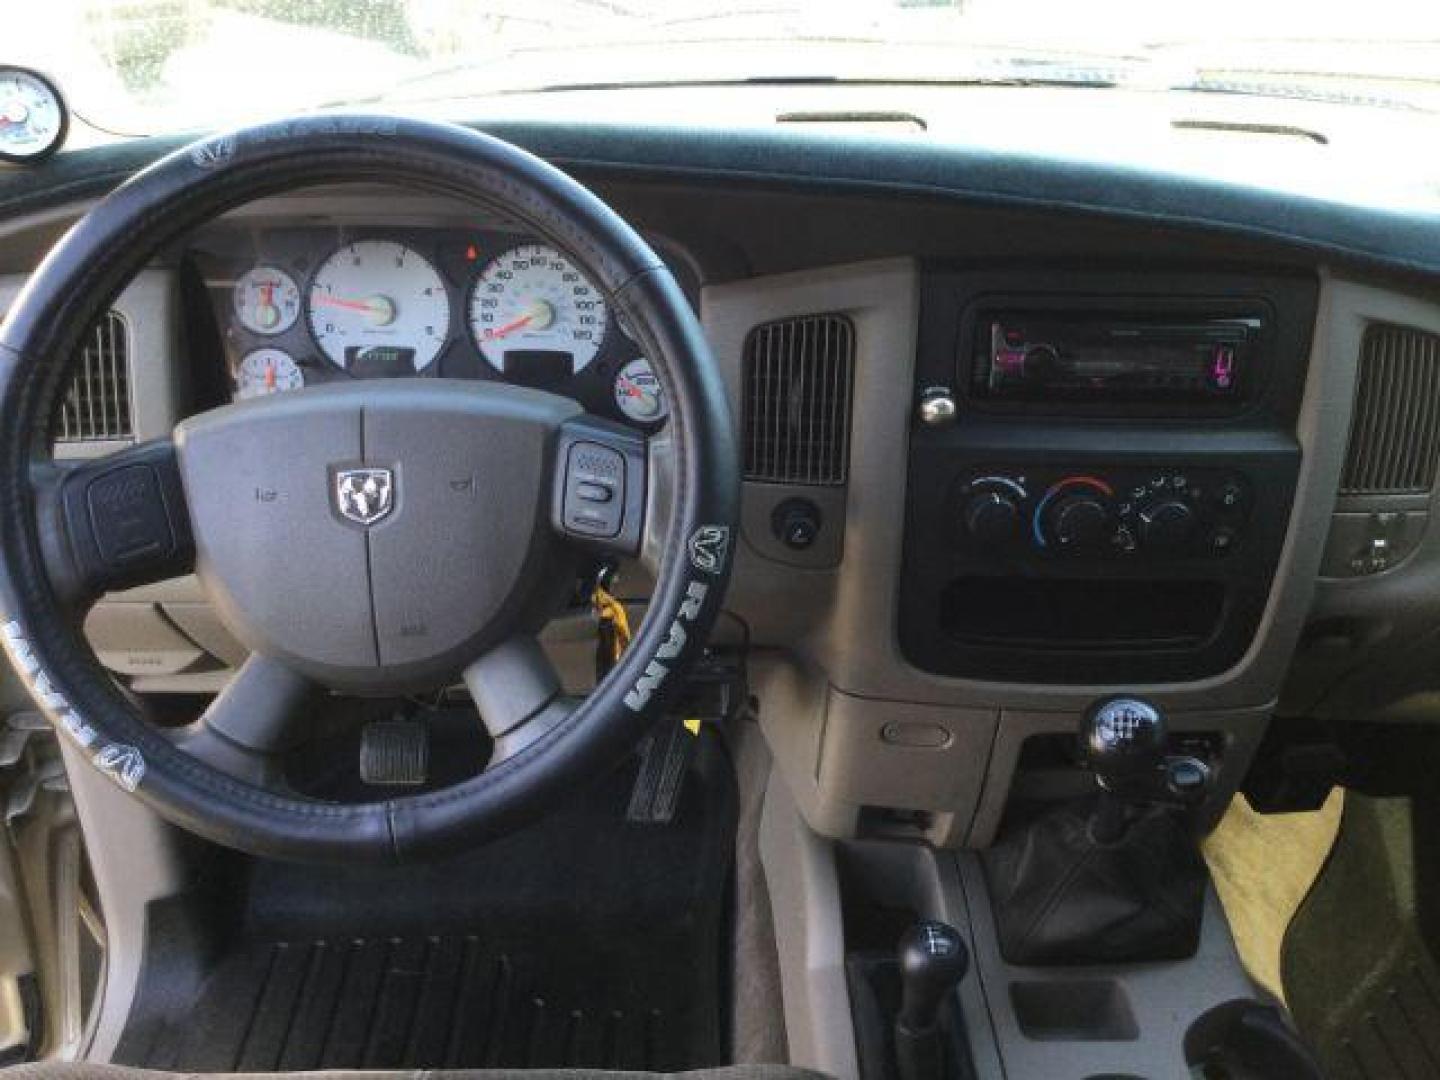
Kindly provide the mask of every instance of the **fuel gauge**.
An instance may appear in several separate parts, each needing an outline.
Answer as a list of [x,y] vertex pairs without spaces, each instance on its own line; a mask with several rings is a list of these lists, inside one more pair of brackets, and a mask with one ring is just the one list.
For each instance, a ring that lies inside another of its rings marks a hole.
[[19,163],[32,163],[43,159],[56,151],[63,143],[68,126],[68,114],[58,89],[44,77],[29,69],[0,65],[0,160]]

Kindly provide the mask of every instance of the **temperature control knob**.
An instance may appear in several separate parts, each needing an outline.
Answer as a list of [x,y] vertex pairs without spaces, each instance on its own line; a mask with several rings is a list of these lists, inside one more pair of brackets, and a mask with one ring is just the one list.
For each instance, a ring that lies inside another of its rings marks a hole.
[[1099,495],[1084,491],[1059,496],[1049,507],[1045,516],[1046,529],[1058,548],[1073,550],[1097,548],[1109,535],[1110,513],[1108,506]]
[[1175,548],[1185,544],[1193,534],[1196,522],[1194,511],[1185,501],[1178,499],[1166,499],[1143,510],[1139,516],[1142,543],[1149,547]]
[[1001,491],[988,490],[972,495],[965,505],[963,513],[965,528],[977,542],[987,546],[1002,544],[1012,539],[1018,532],[1021,517],[1019,505],[1013,496]]

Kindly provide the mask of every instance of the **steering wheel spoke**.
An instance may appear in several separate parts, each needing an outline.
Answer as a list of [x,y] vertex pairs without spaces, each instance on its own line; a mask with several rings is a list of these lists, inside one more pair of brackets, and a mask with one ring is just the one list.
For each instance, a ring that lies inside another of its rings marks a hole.
[[464,673],[464,680],[480,712],[481,718],[494,744],[491,766],[513,756],[559,724],[575,710],[575,702],[563,696],[558,674],[536,640],[528,636],[516,636],[492,649],[468,666]]
[[639,556],[644,536],[647,507],[647,439],[630,429],[586,414],[571,419],[561,426],[555,469],[552,527],[563,537],[588,551],[625,556]]
[[174,445],[169,439],[147,442],[76,466],[50,463],[32,469],[31,482],[42,518],[52,526],[41,534],[47,571],[56,593],[68,603],[84,602],[108,591],[151,583],[188,573],[194,564],[194,543]]
[[179,748],[238,779],[273,787],[278,779],[279,756],[294,740],[296,719],[322,694],[322,689],[281,662],[258,654],[252,654],[227,686],[196,721],[176,732],[173,739]]

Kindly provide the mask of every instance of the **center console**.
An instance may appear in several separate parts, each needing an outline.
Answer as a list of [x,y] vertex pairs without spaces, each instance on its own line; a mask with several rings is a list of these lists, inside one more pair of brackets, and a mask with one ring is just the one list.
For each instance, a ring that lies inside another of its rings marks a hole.
[[1045,683],[1189,681],[1219,674],[1241,659],[1259,626],[1284,541],[1300,463],[1296,426],[1316,297],[1312,280],[1248,274],[971,273],[936,269],[923,282],[916,393],[921,419],[911,439],[899,637],[905,658],[922,670],[948,676]]

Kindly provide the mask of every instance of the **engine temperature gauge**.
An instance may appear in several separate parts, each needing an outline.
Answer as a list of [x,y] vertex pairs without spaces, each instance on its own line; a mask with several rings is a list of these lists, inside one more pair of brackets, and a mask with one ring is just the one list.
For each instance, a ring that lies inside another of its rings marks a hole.
[[661,420],[668,412],[668,407],[660,381],[646,358],[640,357],[629,362],[618,373],[614,386],[615,400],[622,413],[631,420],[642,422],[655,422]]
[[243,327],[254,333],[268,335],[281,333],[294,325],[300,313],[300,294],[294,279],[282,270],[265,266],[257,266],[246,272],[235,284],[233,298],[236,316]]
[[304,384],[303,374],[294,360],[282,350],[271,348],[262,348],[250,352],[241,359],[235,373],[235,400],[244,400],[302,388]]

